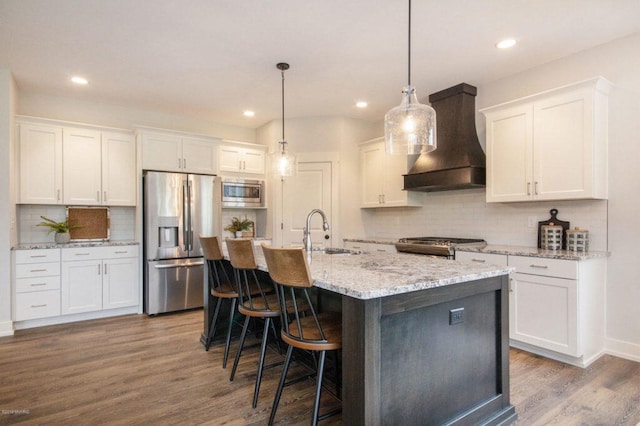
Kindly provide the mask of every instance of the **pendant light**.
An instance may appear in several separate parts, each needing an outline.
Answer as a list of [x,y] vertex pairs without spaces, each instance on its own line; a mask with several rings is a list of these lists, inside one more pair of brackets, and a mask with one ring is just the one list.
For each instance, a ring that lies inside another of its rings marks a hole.
[[278,143],[279,147],[273,155],[272,162],[272,168],[275,174],[281,178],[294,175],[296,171],[296,158],[287,149],[287,143],[285,139],[284,96],[284,71],[291,67],[286,63],[277,63],[277,68],[281,70],[282,82],[282,138]]
[[409,155],[430,152],[436,149],[436,112],[431,106],[419,104],[415,90],[411,83],[411,0],[409,0],[408,12],[409,17],[408,34],[408,83],[402,92],[402,100],[400,105],[389,110],[385,116],[385,147],[387,153]]

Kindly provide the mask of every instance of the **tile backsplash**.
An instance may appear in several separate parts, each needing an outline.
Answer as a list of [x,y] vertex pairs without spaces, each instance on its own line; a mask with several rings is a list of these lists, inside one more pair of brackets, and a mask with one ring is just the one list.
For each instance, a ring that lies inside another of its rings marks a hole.
[[[537,222],[550,219],[550,209],[558,209],[558,219],[570,222],[572,228],[579,227],[590,231],[590,250],[608,251],[607,231],[608,213],[608,204],[606,200],[587,200],[544,202],[506,203],[486,203],[484,189],[423,193],[423,208],[396,208],[362,209],[362,217],[366,236],[346,235],[348,237],[361,237],[375,239],[395,239],[403,237],[428,236],[437,236],[471,238],[482,238],[491,244],[499,244],[534,247],[537,243]],[[535,226],[529,226],[529,222],[534,222]]]
[[[64,221],[66,217],[66,206],[37,205],[17,205],[18,231],[18,239],[19,243],[27,243],[50,242],[54,242],[54,233],[49,233],[49,228],[36,225],[42,221],[41,216],[45,216],[56,221]],[[135,207],[110,207],[110,239],[115,241],[122,240],[135,240]]]

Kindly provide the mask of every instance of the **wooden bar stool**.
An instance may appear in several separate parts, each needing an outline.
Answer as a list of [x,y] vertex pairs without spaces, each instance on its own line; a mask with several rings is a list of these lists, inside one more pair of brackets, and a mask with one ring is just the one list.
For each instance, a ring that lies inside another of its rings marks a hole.
[[[273,423],[286,378],[294,348],[320,353],[317,365],[317,379],[315,399],[312,417],[312,425],[316,425],[319,419],[319,407],[326,352],[341,349],[342,345],[342,338],[341,315],[333,313],[317,313],[312,304],[308,289],[313,287],[313,282],[309,269],[304,249],[300,248],[275,248],[267,246],[263,242],[262,247],[270,276],[274,283],[280,306],[285,308],[293,305],[294,309],[281,309],[281,321],[282,325],[281,334],[282,340],[289,345],[286,356],[282,375],[275,396],[269,422],[269,426]],[[297,306],[301,298],[306,302],[307,315],[303,316]],[[340,411],[336,410],[320,417],[325,418]]]
[[252,407],[256,408],[263,370],[269,330],[272,329],[274,337],[278,339],[272,320],[280,315],[277,296],[273,292],[271,284],[264,284],[259,281],[256,272],[258,266],[255,259],[253,241],[246,239],[226,239],[230,262],[233,267],[239,296],[238,312],[244,315],[245,319],[241,336],[230,378],[233,381],[243,348],[250,319],[255,318],[264,320],[264,324],[258,370],[255,387]]
[[[226,368],[231,337],[234,316],[239,295],[232,280],[228,276],[223,263],[223,256],[219,239],[216,236],[208,237],[199,236],[206,262],[208,267],[209,279],[212,284],[211,295],[216,298],[216,304],[205,345],[205,350],[208,351],[215,334],[218,323],[218,317],[222,302],[227,300],[231,303],[224,355],[223,360],[223,368]],[[220,273],[224,275],[226,281],[221,281]]]

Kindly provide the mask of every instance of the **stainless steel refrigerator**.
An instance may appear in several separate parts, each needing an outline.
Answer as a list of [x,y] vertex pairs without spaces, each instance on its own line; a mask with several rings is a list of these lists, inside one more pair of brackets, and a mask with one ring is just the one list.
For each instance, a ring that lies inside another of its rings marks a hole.
[[145,262],[144,274],[144,308],[146,313],[150,315],[199,307],[203,307],[204,281],[203,254],[198,235],[208,236],[220,235],[221,196],[219,178],[215,176],[165,172],[145,171],[143,175],[143,217],[144,239],[143,249]]

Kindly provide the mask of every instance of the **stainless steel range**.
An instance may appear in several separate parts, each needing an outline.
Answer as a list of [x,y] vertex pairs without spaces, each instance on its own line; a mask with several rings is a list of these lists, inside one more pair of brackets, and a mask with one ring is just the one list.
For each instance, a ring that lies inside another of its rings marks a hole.
[[486,245],[485,240],[481,239],[451,238],[443,237],[410,237],[401,239],[395,245],[398,252],[402,252],[427,255],[435,257],[445,257],[451,259],[455,259],[455,251],[456,247],[464,245],[482,246]]

